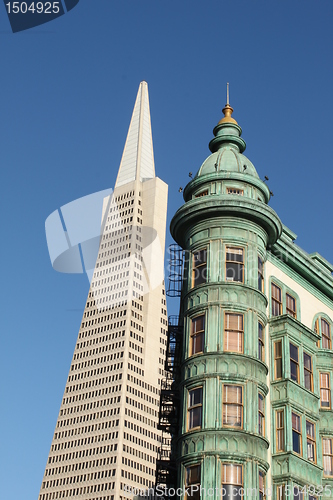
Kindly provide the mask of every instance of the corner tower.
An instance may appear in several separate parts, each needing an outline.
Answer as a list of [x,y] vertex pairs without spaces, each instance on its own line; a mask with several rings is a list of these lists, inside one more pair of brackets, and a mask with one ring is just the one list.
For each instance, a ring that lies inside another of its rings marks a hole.
[[[282,233],[282,225],[276,213],[267,205],[270,195],[268,187],[259,177],[253,164],[243,153],[246,147],[241,128],[232,116],[233,108],[227,103],[223,110],[224,116],[213,130],[214,136],[209,145],[212,154],[206,159],[184,190],[185,203],[176,213],[171,222],[171,232],[174,239],[186,252],[180,315],[184,325],[184,338],[182,353],[180,438],[178,442],[179,480],[181,486],[201,486],[205,492],[201,498],[221,499],[220,488],[225,488],[226,498],[241,498],[241,488],[256,488],[261,491],[270,466],[269,442],[265,428],[268,419],[268,357],[265,353],[268,300],[264,292],[264,267],[268,247],[274,244]],[[187,498],[200,498],[198,492]]]

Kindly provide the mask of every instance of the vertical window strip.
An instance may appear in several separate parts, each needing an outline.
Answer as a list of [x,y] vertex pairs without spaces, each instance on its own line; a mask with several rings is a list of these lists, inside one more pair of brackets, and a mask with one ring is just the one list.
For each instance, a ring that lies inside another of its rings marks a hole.
[[331,336],[330,325],[325,319],[321,318],[321,324],[322,344],[322,348],[331,349]]
[[330,409],[331,407],[331,400],[330,379],[330,374],[328,373],[320,373],[320,398],[321,408],[326,409]]
[[[196,464],[186,468],[186,477],[185,479],[186,487],[193,487],[190,489],[190,493],[186,494],[186,499],[199,500],[200,500],[200,495],[201,473],[201,464]],[[196,488],[194,487],[198,487],[198,489]]]
[[264,436],[265,434],[265,403],[264,396],[260,393],[258,393],[258,431],[260,435]]
[[278,316],[282,314],[282,295],[281,288],[276,285],[273,282],[271,285],[271,298],[272,312],[272,316]]
[[[320,335],[319,326],[319,320],[317,317],[317,321],[316,319],[314,327],[314,332],[318,335]],[[317,347],[320,348],[320,340],[318,340],[317,343]]]
[[323,438],[322,441],[323,454],[323,458],[324,476],[329,477],[333,477],[333,438]]
[[284,411],[283,409],[281,410],[277,410],[276,413],[276,451],[279,452],[285,451],[284,450]]
[[302,455],[302,447],[301,428],[301,417],[295,413],[293,411],[292,413],[292,435],[293,451],[300,455]]
[[204,348],[205,324],[205,315],[200,315],[199,317],[193,318],[191,322],[190,351],[190,355],[192,355],[203,352]]
[[264,266],[263,261],[259,255],[258,258],[258,289],[262,292],[264,292]]
[[309,391],[313,391],[313,375],[312,360],[311,356],[305,353],[303,353],[304,369],[304,385]]
[[291,343],[290,344],[290,373],[291,379],[298,383],[299,383],[299,360],[298,347]]
[[223,425],[226,426],[242,428],[243,426],[243,387],[234,385],[223,385]]
[[295,485],[293,488],[293,500],[304,500],[304,492],[303,493],[302,489],[304,490],[305,489],[300,487],[300,486]]
[[193,261],[192,282],[192,286],[194,287],[206,282],[207,278],[207,250],[206,248],[193,253]]
[[196,428],[200,428],[202,425],[202,398],[203,388],[199,387],[189,391],[188,396],[188,429],[190,430]]
[[258,323],[258,356],[259,360],[263,361],[265,360],[264,349],[264,329],[263,325],[259,322]]
[[263,471],[259,471],[259,500],[264,500],[265,486],[265,475]]
[[243,282],[244,280],[244,250],[241,248],[226,247],[226,281]]
[[315,434],[315,424],[307,420],[306,423],[307,446],[307,459],[315,463],[316,461],[316,455]]
[[297,317],[296,310],[296,302],[295,298],[290,295],[291,294],[286,293],[286,313],[290,315],[295,318]]
[[282,377],[282,340],[274,342],[274,378],[277,379],[281,379]]
[[277,486],[277,500],[285,500],[285,484],[282,484]]
[[224,462],[222,469],[222,482],[228,484],[242,485],[243,483],[242,465],[229,464],[225,464]]
[[243,314],[225,313],[225,323],[224,328],[225,332],[224,339],[224,350],[234,352],[243,352],[243,348],[244,326],[243,328],[244,319]]

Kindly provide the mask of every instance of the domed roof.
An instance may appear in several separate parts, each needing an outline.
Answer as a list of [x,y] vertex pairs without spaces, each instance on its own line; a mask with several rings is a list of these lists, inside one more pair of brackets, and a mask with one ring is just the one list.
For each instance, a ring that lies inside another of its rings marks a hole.
[[223,146],[212,154],[204,161],[196,175],[196,177],[211,173],[227,171],[230,172],[237,172],[250,175],[259,178],[259,177],[253,164],[244,154],[240,153],[237,147],[232,144],[223,144]]
[[236,121],[231,117],[233,110],[228,101],[226,105],[223,109],[224,118],[221,119],[213,131],[215,137],[209,142],[209,147],[212,153],[202,164],[196,176],[197,177],[210,173],[221,172],[235,172],[259,178],[256,170],[253,164],[246,156],[242,154],[246,148],[246,143],[241,137],[242,130]]

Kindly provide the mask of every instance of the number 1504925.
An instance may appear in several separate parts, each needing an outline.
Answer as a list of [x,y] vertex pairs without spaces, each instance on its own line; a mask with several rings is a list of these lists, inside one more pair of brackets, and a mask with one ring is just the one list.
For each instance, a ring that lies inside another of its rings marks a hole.
[[28,3],[30,2],[24,2],[14,1],[6,3],[6,6],[8,14],[23,14],[27,13],[38,14],[56,14],[60,12],[60,1],[48,2],[34,2]]

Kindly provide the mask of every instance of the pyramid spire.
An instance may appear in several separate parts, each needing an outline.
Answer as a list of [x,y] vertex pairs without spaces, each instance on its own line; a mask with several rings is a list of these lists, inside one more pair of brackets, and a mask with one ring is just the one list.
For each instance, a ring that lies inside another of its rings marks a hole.
[[116,187],[126,184],[137,179],[143,181],[155,177],[155,170],[153,149],[151,125],[148,91],[148,84],[144,81],[140,83],[132,116],[122,157],[115,186]]

